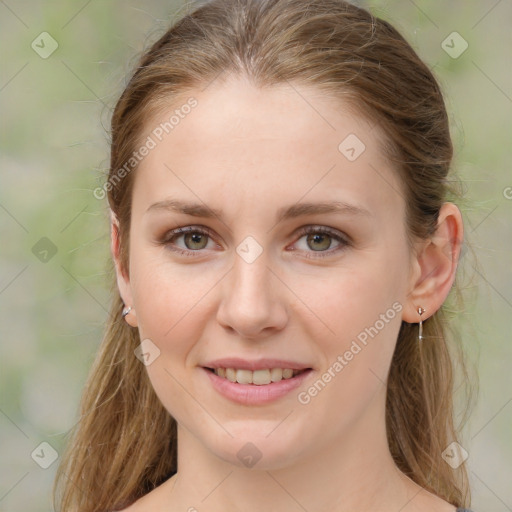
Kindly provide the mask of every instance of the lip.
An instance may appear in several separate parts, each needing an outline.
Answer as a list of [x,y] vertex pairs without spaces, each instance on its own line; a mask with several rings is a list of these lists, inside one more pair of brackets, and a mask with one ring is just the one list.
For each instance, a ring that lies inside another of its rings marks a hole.
[[[283,397],[301,385],[314,371],[310,368],[294,377],[265,385],[242,384],[234,383],[223,377],[220,377],[205,367],[201,367],[200,370],[207,375],[214,389],[223,396],[237,403],[244,405],[260,405],[275,401]],[[237,367],[241,369],[250,369],[248,368],[243,368]],[[279,368],[282,366],[272,366]]]
[[312,369],[310,365],[292,361],[288,361],[280,359],[266,358],[251,361],[239,358],[234,357],[230,358],[226,358],[214,360],[201,365],[203,367],[215,369],[218,368],[229,368],[249,370],[253,371],[258,370],[275,368],[301,370],[306,369]]

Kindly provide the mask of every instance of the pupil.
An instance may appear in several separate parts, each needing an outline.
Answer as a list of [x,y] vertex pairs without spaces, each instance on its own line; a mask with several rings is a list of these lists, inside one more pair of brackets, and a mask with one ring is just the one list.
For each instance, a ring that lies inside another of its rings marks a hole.
[[[198,244],[201,245],[201,238],[203,238],[205,236],[200,233],[191,233],[187,234],[187,236],[190,241],[191,238],[191,242],[193,247],[188,247],[191,248],[196,248],[194,249],[201,248],[205,248],[201,246],[199,247],[194,247],[194,244]],[[204,247],[204,242],[203,245]]]
[[[313,240],[316,245],[317,243],[316,247],[322,249],[328,249],[330,245],[329,237],[328,235],[320,234],[316,234],[310,235],[309,241]],[[327,241],[326,245],[324,242],[323,246],[317,244],[319,241],[321,245],[322,240]]]

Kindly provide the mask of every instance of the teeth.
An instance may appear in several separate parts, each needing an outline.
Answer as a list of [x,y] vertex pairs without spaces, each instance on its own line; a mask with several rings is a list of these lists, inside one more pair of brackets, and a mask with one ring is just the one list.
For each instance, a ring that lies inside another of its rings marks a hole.
[[277,368],[258,370],[254,371],[242,369],[224,368],[218,368],[214,370],[215,374],[221,377],[227,378],[229,381],[243,384],[266,385],[272,382],[278,382],[282,380],[291,378],[301,372],[301,370],[285,369]]
[[283,372],[283,378],[288,379],[286,378],[291,378],[293,375],[293,370],[291,369],[284,369]]
[[253,376],[253,372],[249,370],[236,370],[236,381],[241,384],[252,384]]
[[264,385],[268,384],[272,382],[271,377],[271,371],[267,369],[263,370],[259,370],[252,372],[252,384],[259,385]]
[[272,382],[276,382],[282,380],[283,374],[283,370],[279,368],[274,368],[270,370],[270,374],[271,380]]

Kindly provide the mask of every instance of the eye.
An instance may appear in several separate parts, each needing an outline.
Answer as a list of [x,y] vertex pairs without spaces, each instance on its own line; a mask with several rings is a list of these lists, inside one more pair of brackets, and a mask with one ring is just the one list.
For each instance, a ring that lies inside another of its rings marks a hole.
[[[329,228],[320,226],[304,226],[298,233],[298,235],[302,235],[296,244],[298,244],[302,238],[305,238],[305,242],[300,249],[306,252],[305,257],[310,258],[319,258],[339,252],[351,245],[347,236],[345,236],[339,232]],[[327,250],[331,248],[333,239],[336,240],[337,244],[333,250]],[[321,253],[316,255],[310,253]],[[296,249],[292,249],[294,252]]]
[[[161,243],[171,250],[180,254],[187,256],[194,256],[194,252],[199,252],[203,249],[207,248],[208,242],[212,235],[212,234],[208,229],[195,226],[189,226],[177,228],[167,233]],[[184,247],[181,247],[175,242],[182,238],[183,240]]]
[[[333,229],[321,226],[304,226],[295,236],[301,237],[294,243],[300,245],[299,250],[305,253],[304,256],[308,258],[319,258],[328,256],[341,251],[351,245],[350,239],[345,235]],[[211,240],[214,235],[208,228],[196,226],[187,226],[174,229],[166,233],[163,239],[160,243],[172,251],[185,256],[190,257],[198,256],[203,249],[214,248],[218,245]],[[298,244],[304,237],[306,239],[304,244]],[[333,240],[335,240],[337,245],[332,250]],[[214,247],[207,247],[210,240]],[[183,247],[177,242],[182,239]],[[297,248],[292,248],[291,251],[297,251]]]

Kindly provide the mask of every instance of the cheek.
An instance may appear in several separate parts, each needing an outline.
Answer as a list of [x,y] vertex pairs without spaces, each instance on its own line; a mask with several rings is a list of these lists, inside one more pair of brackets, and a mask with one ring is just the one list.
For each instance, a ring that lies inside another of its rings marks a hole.
[[323,354],[324,371],[329,372],[318,386],[322,389],[324,382],[329,391],[322,393],[326,405],[334,401],[354,408],[354,401],[367,402],[385,381],[401,324],[401,313],[403,306],[401,302],[400,283],[392,268],[385,272],[385,262],[373,265],[365,265],[360,268],[351,267],[350,272],[344,271],[338,273],[336,278],[331,280],[328,285],[315,287],[315,296],[320,298],[311,307],[327,327],[321,330],[322,335],[312,329],[308,337],[314,341],[315,348],[321,350]]
[[150,380],[156,394],[164,406],[178,422],[188,423],[190,416],[197,416],[199,411],[196,403],[184,389],[190,389],[190,371],[197,371],[187,365],[188,361],[196,361],[190,355],[194,351],[197,341],[204,337],[203,333],[206,323],[212,314],[211,307],[208,311],[208,294],[219,280],[217,274],[197,271],[191,266],[181,266],[154,259],[134,259],[134,295],[136,304],[138,325],[141,340],[149,339],[156,347],[159,355],[146,368]]
[[366,330],[376,324],[380,337],[390,338],[394,343],[394,333],[389,332],[388,326],[392,324],[396,326],[400,324],[401,296],[401,288],[400,279],[397,273],[382,260],[375,262],[368,259],[358,266],[354,265],[346,268],[331,271],[329,278],[322,281],[305,280],[296,287],[297,293],[316,315],[325,327],[322,331],[331,334],[324,339],[331,340],[326,344],[335,349],[341,349],[347,342],[358,337],[363,341]]
[[132,282],[135,303],[137,310],[137,318],[141,335],[165,342],[175,339],[186,328],[189,332],[193,332],[197,323],[190,320],[199,314],[200,304],[205,302],[208,292],[212,290],[219,279],[217,273],[202,271],[198,266],[172,263],[166,260],[165,254],[152,254],[134,255]]
[[342,431],[364,414],[372,401],[384,389],[401,322],[401,306],[398,293],[395,297],[390,293],[394,286],[383,276],[379,281],[374,279],[376,275],[370,272],[360,273],[352,272],[350,276],[339,280],[332,285],[330,296],[317,303],[319,315],[327,323],[334,334],[325,330],[321,337],[311,334],[315,349],[322,351],[324,365],[315,380],[309,386],[300,390],[301,394],[297,398],[305,415],[311,412],[311,429],[323,429],[326,423],[336,426],[330,434]]

